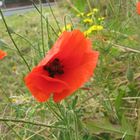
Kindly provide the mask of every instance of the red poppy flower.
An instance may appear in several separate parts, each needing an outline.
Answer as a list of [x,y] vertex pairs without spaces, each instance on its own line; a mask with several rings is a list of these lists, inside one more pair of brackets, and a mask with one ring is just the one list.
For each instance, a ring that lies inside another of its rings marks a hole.
[[0,51],[0,60],[4,58],[6,55],[7,57],[7,53],[1,50]]
[[89,79],[92,74],[94,69],[95,69],[98,57],[98,52],[92,50],[92,46],[90,40],[86,39],[83,33],[78,30],[74,30],[71,32],[66,32],[68,31],[63,32],[61,36],[58,39],[55,44],[52,48],[46,55],[44,59],[25,77],[25,83],[28,88],[33,95],[38,101],[43,102],[49,99],[49,98],[52,94],[55,102],[58,102],[70,95],[80,87]]
[[137,12],[140,16],[140,2],[137,2]]

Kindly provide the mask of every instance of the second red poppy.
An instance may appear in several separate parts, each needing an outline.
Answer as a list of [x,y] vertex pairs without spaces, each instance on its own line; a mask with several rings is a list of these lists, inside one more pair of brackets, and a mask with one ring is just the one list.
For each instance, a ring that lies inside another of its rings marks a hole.
[[137,10],[137,12],[140,16],[140,2],[137,2],[137,6],[136,4]]
[[6,55],[7,57],[7,53],[1,50],[0,51],[0,60],[4,58]]

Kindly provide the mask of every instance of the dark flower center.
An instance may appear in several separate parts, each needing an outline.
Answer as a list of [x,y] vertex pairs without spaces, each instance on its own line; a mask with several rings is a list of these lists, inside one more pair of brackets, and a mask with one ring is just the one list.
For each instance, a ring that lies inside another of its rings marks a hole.
[[56,74],[60,75],[64,74],[64,69],[63,71],[64,66],[62,65],[61,64],[59,59],[57,58],[56,57],[53,61],[47,64],[43,67],[44,69],[44,70],[48,71],[50,77],[54,77]]

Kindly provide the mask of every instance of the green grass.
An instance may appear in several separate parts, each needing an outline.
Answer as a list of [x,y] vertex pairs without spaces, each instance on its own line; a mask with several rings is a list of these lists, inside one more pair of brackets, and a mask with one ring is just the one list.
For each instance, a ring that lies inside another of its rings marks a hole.
[[[93,48],[99,51],[100,55],[97,67],[93,78],[74,94],[60,104],[54,104],[51,100],[47,103],[40,103],[36,102],[28,91],[24,84],[24,76],[29,72],[23,61],[19,56],[15,48],[9,38],[3,23],[0,19],[0,40],[2,40],[8,45],[2,45],[2,41],[0,43],[0,48],[8,53],[8,56],[0,62],[0,118],[5,118],[0,120],[0,136],[1,140],[11,140],[12,136],[16,140],[20,139],[25,140],[72,140],[76,140],[75,125],[75,119],[77,126],[79,140],[122,140],[120,139],[129,140],[140,140],[140,79],[140,38],[139,33],[140,23],[139,21],[140,17],[135,12],[135,3],[127,3],[130,8],[125,14],[122,7],[121,9],[115,7],[114,1],[110,0],[110,3],[107,8],[107,14],[103,25],[105,30],[93,33],[90,37],[93,43]],[[22,15],[16,15],[5,18],[9,27],[14,32],[12,34],[22,54],[26,59],[31,67],[35,66],[43,57],[41,37],[40,16],[36,10]],[[61,8],[53,7],[53,9],[55,16],[59,22],[61,28],[64,26],[64,17],[60,15],[70,14],[75,28],[79,28],[83,31],[85,27],[82,23],[80,18],[76,18],[74,11],[70,11],[65,7]],[[52,38],[48,39],[46,23],[44,20],[44,36],[45,48],[46,52],[50,48],[57,38],[54,32],[50,29],[49,35]],[[59,30],[55,21],[48,8],[45,8],[43,12],[45,16],[49,16],[49,22],[58,34]],[[103,16],[104,12],[102,9],[99,16]],[[65,118],[65,121],[62,121],[59,115]],[[53,125],[50,129],[47,125]],[[68,128],[63,131],[62,127]],[[68,18],[67,23],[71,22]],[[97,5],[98,8],[103,5]],[[24,40],[28,38],[28,42]],[[23,38],[19,37],[20,34]],[[56,130],[53,126],[57,127]]]

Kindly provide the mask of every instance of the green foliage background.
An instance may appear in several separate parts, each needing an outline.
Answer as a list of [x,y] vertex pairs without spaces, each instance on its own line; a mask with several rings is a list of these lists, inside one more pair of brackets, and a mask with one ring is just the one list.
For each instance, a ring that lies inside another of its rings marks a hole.
[[[1,140],[10,140],[14,139],[29,140],[97,140],[140,140],[140,134],[140,74],[140,47],[140,38],[139,34],[140,30],[140,18],[136,11],[136,1],[134,0],[123,1],[107,0],[94,2],[89,0],[91,7],[99,8],[99,16],[106,16],[103,25],[105,30],[98,32],[94,32],[90,37],[93,43],[93,48],[101,53],[100,55],[97,67],[93,78],[80,89],[66,100],[59,104],[54,104],[52,100],[46,103],[39,103],[34,100],[25,86],[23,79],[28,72],[28,70],[17,52],[8,36],[2,20],[0,20],[0,48],[8,53],[8,55],[4,60],[0,61],[0,136]],[[28,62],[32,69],[43,58],[42,45],[42,33],[40,23],[40,15],[36,10],[23,14],[19,14],[8,17],[6,19],[8,26],[22,54]],[[48,18],[49,22],[58,34],[60,25],[60,29],[65,26],[65,23],[73,23],[75,28],[80,28],[83,32],[87,26],[81,21],[84,19],[76,17],[77,12],[73,13],[70,11],[73,9],[66,9],[72,5],[70,5],[65,1],[61,4],[61,8],[56,5],[52,7],[56,18],[55,20],[48,6],[43,8],[43,15]],[[49,37],[48,32],[47,20],[43,20],[45,50],[47,51],[54,43],[57,38],[57,36],[51,28],[49,28]],[[71,3],[81,12],[88,13],[90,8],[86,0],[72,0]],[[65,22],[63,15],[69,15]],[[66,5],[64,8],[62,4]]]

